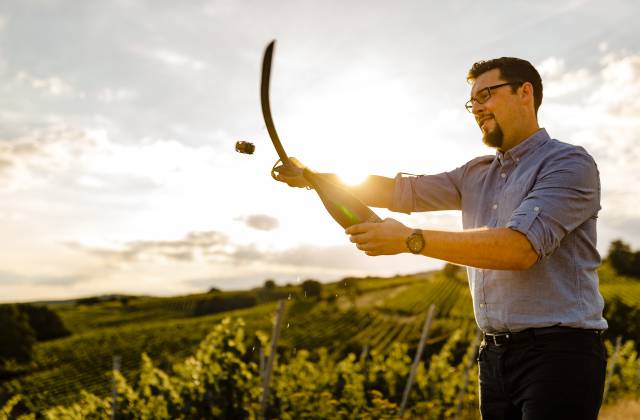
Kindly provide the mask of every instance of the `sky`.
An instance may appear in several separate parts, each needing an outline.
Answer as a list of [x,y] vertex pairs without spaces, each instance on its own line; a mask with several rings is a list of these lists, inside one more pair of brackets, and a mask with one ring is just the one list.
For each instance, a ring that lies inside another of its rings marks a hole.
[[[602,209],[599,215],[598,250],[605,255],[611,240],[619,239],[640,248],[640,149],[640,34],[634,21],[640,14],[640,3],[632,1],[397,1],[106,1],[8,0],[0,3],[0,301],[28,301],[116,293],[170,295],[200,292],[215,287],[228,291],[261,285],[267,279],[294,284],[309,278],[330,281],[350,276],[410,274],[441,267],[444,262],[413,255],[367,257],[352,246],[342,228],[328,216],[314,192],[290,188],[271,179],[269,172],[277,157],[264,126],[259,101],[260,66],[265,45],[277,39],[271,78],[271,103],[275,123],[286,151],[316,171],[337,173],[351,183],[371,173],[393,177],[399,172],[424,174],[448,171],[478,156],[495,152],[482,144],[480,129],[464,108],[470,89],[465,77],[473,61],[512,55],[530,60],[542,75],[545,93],[538,120],[553,138],[585,147],[598,163],[602,187]],[[377,209],[382,217],[393,217],[412,227],[428,229],[461,229],[459,212],[399,214]],[[252,156],[233,151],[237,140],[253,141],[257,149]]]

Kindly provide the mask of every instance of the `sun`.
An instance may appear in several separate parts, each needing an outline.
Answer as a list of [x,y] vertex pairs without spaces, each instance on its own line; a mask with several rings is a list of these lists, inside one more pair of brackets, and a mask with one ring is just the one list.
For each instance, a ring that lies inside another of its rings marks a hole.
[[368,174],[357,168],[352,169],[340,170],[337,174],[341,181],[346,184],[352,186],[361,184],[367,178]]

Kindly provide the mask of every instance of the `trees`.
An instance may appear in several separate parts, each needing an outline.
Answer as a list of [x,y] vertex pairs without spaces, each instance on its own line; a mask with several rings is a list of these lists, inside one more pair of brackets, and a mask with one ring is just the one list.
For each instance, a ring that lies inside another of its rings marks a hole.
[[604,315],[608,322],[608,328],[605,333],[610,339],[614,339],[619,336],[635,341],[636,345],[640,345],[640,308],[626,303],[618,296],[606,300]]
[[27,304],[18,304],[17,308],[19,312],[26,314],[30,326],[35,333],[35,336],[38,341],[44,341],[71,335],[64,325],[58,314],[46,306],[38,306]]
[[320,298],[322,291],[322,285],[318,280],[309,279],[302,282],[301,287],[305,297],[311,297]]
[[640,252],[633,252],[628,244],[620,240],[616,240],[611,243],[607,258],[611,265],[618,274],[633,277],[640,277]]
[[36,334],[29,324],[28,316],[23,312],[19,311],[16,305],[0,305],[0,366],[11,360],[18,362],[26,362],[30,360],[32,356],[33,346],[36,341]]
[[0,305],[0,365],[12,360],[16,362],[28,362],[32,356],[32,348],[36,341],[43,341],[66,336],[71,334],[65,327],[57,313],[44,306],[37,306],[26,304],[13,304],[11,305]]

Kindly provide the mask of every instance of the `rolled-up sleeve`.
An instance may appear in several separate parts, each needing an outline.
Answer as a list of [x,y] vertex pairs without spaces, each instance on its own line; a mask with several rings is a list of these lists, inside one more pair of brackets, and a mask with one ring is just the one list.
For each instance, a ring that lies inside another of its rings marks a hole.
[[395,177],[395,185],[392,203],[390,210],[398,212],[408,213],[422,211],[455,210],[461,210],[461,189],[464,166],[454,169],[453,171],[432,175],[406,176],[406,174],[400,173]]
[[521,203],[513,212],[507,226],[526,235],[540,259],[551,255],[558,247],[564,237],[590,218],[595,217],[600,209],[600,186],[598,169],[592,157],[583,149],[578,147],[551,161],[541,170],[533,187]]

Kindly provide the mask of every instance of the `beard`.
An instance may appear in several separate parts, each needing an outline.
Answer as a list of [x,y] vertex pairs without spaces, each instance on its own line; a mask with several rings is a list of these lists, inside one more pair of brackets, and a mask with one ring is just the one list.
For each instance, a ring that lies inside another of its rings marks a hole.
[[499,124],[494,119],[495,123],[495,127],[493,130],[489,131],[483,133],[483,143],[490,147],[498,148],[499,149],[502,147],[504,139],[504,134]]

